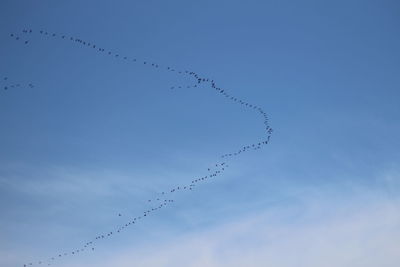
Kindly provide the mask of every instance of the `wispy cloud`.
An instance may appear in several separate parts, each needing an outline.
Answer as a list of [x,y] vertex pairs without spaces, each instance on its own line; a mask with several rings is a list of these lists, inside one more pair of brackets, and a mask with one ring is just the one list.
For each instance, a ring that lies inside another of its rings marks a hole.
[[137,266],[165,266],[206,267],[259,266],[287,267],[291,266],[326,267],[349,266],[353,267],[398,266],[400,259],[400,252],[398,244],[400,237],[400,198],[390,199],[381,194],[358,190],[357,196],[348,195],[336,198],[326,197],[322,194],[310,196],[295,205],[281,206],[267,209],[257,214],[250,215],[245,218],[215,226],[209,229],[183,235],[172,240],[164,241],[155,246],[140,248],[135,247],[122,253],[114,253],[102,257],[102,262],[96,262],[95,266],[103,267],[114,266],[126,267]]
[[[297,266],[318,267],[329,266],[396,266],[400,260],[397,241],[400,240],[400,199],[392,192],[388,194],[386,184],[391,185],[398,184],[400,174],[392,169],[376,177],[382,188],[361,187],[354,184],[348,187],[327,185],[314,187],[309,185],[286,186],[281,195],[291,196],[283,202],[281,197],[272,202],[264,201],[237,214],[232,216],[233,211],[226,207],[229,203],[219,203],[222,207],[212,224],[193,227],[189,233],[179,229],[184,229],[187,222],[181,215],[175,220],[179,225],[169,225],[164,221],[156,221],[142,226],[152,235],[133,233],[135,242],[125,242],[130,236],[102,244],[96,248],[96,252],[78,257],[62,259],[57,266],[97,266],[101,267],[116,266],[166,266],[211,267],[222,266],[272,266],[276,267]],[[106,171],[84,172],[56,168],[48,171],[46,182],[50,184],[31,183],[27,182],[19,184],[15,181],[9,185],[19,190],[39,195],[46,194],[54,190],[50,195],[73,195],[80,196],[80,202],[85,194],[92,194],[97,203],[100,198],[111,196],[113,200],[112,205],[117,206],[125,204],[114,199],[123,192],[124,188],[112,188],[118,184],[131,185],[127,192],[135,190],[129,175]],[[81,212],[75,214],[81,223],[67,228],[70,223],[66,217],[60,218],[57,229],[62,228],[61,234],[58,230],[52,236],[76,232],[83,233],[90,231],[89,208],[91,201],[87,201]],[[9,253],[0,262],[17,262],[17,259],[35,258],[44,252],[28,252],[30,257]],[[207,216],[207,210],[197,207],[192,211],[193,207],[185,207],[180,213],[191,212],[200,216]],[[105,218],[111,214],[107,213],[102,220],[100,214],[96,215],[96,224],[101,224],[100,231],[110,223]],[[65,240],[56,247],[65,248],[65,243],[77,244],[79,240]],[[42,232],[50,231],[51,223],[47,222],[43,227]],[[47,178],[53,175],[59,178],[54,181]],[[173,237],[164,231],[175,232]],[[46,210],[52,217],[56,213]],[[169,210],[176,214],[179,210]],[[51,243],[50,238],[43,243]],[[121,247],[129,248],[121,252]],[[108,211],[102,207],[103,213]],[[224,213],[230,214],[225,218]]]

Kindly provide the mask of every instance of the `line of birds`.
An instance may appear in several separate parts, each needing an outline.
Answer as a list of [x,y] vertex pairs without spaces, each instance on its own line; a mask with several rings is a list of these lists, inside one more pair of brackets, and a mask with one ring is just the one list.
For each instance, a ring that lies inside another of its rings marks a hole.
[[[142,63],[145,65],[158,69],[162,69],[180,74],[188,75],[195,79],[197,85],[204,83],[209,83],[214,90],[229,100],[245,107],[256,111],[262,116],[266,134],[266,138],[252,144],[246,145],[234,152],[224,154],[220,157],[225,158],[235,156],[252,149],[256,150],[261,148],[261,145],[266,145],[270,140],[273,130],[269,125],[269,118],[266,112],[262,108],[240,99],[229,94],[226,89],[217,86],[214,80],[209,78],[200,76],[198,73],[188,70],[178,70],[170,66],[166,66],[164,67],[160,64],[144,60],[138,60],[137,58],[133,58],[129,56],[125,56],[105,49],[92,42],[87,41],[77,37],[69,36],[63,34],[51,33],[50,32],[43,30],[38,31],[40,36],[55,38],[58,38],[62,40],[67,40],[79,44],[84,47],[91,48],[100,53],[114,58],[137,63]],[[31,29],[23,29],[22,32],[25,36],[29,36],[38,32]],[[17,40],[23,40],[16,34],[13,33],[9,35]],[[23,43],[28,44],[30,40],[27,40]],[[178,87],[179,88],[183,88],[182,86]],[[194,88],[194,85],[190,86]]]
[[189,89],[190,88],[195,88],[199,86],[196,84],[192,84],[194,85],[180,86],[171,86],[170,89],[178,89],[185,88]]
[[1,88],[2,86],[4,90],[8,90],[10,89],[26,87],[30,88],[34,88],[34,85],[31,83],[30,83],[26,85],[19,83],[11,83],[8,81],[8,77],[2,77],[4,78],[0,80]]
[[[181,86],[173,86],[169,89],[194,88],[199,87],[200,84],[208,84],[211,89],[228,100],[247,108],[256,111],[263,118],[263,122],[265,129],[265,136],[261,141],[255,142],[249,145],[245,145],[233,152],[221,155],[221,158],[227,158],[239,156],[245,152],[253,150],[258,150],[269,143],[273,130],[269,125],[269,118],[266,112],[260,107],[229,94],[227,90],[217,86],[216,82],[212,79],[204,77],[193,71],[176,69],[170,66],[162,66],[162,65],[119,54],[106,49],[94,43],[76,37],[53,33],[42,30],[38,31],[34,31],[31,29],[24,29],[22,33],[29,37],[33,34],[37,34],[40,36],[69,41],[80,45],[116,59],[140,64],[154,68],[189,76],[196,80],[193,85]],[[175,201],[169,197],[178,192],[192,191],[198,183],[204,182],[221,174],[228,166],[225,161],[220,163],[216,163],[211,167],[207,169],[210,173],[202,177],[193,180],[188,184],[181,186],[176,186],[168,190],[163,191],[159,193],[153,198],[148,199],[147,203],[156,203],[156,205],[146,211],[140,216],[135,217],[129,221],[113,230],[104,234],[98,235],[92,240],[86,243],[78,249],[68,252],[60,253],[46,261],[36,261],[36,264],[44,264],[50,265],[57,259],[67,256],[76,255],[84,251],[93,251],[95,248],[95,243],[119,233],[128,227],[147,217],[150,214],[166,206]],[[30,43],[32,39],[23,39],[17,34],[14,33],[9,35],[17,41],[21,41],[26,45]],[[23,267],[36,265],[32,262],[24,265]],[[214,172],[210,172],[215,168],[217,168]],[[122,217],[121,212],[117,216]]]
[[[25,267],[39,265],[47,265],[49,266],[56,262],[56,261],[68,256],[75,256],[87,251],[94,251],[97,243],[101,241],[119,234],[129,227],[134,225],[156,211],[168,206],[170,204],[174,202],[174,199],[166,198],[168,194],[169,195],[175,194],[179,192],[192,191],[197,183],[204,182],[208,179],[214,178],[221,174],[228,166],[224,163],[219,164],[221,165],[216,164],[217,169],[212,173],[200,178],[192,180],[190,184],[186,185],[180,186],[175,187],[167,191],[164,191],[159,194],[164,197],[158,197],[154,199],[149,199],[148,202],[156,202],[155,206],[149,208],[140,215],[132,218],[124,224],[115,227],[114,229],[101,234],[96,235],[93,239],[87,242],[81,246],[67,252],[58,253],[57,255],[53,256],[46,260],[41,260],[34,262],[27,263],[23,265]],[[123,215],[119,212],[118,216],[120,217]],[[211,171],[211,168],[208,168],[208,171]]]

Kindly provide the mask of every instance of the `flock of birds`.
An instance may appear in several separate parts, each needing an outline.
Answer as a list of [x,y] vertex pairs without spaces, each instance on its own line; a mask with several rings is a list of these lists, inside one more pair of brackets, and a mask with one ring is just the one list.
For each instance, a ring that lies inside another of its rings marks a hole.
[[0,86],[3,87],[4,90],[8,90],[10,89],[26,87],[30,88],[34,88],[34,85],[32,83],[26,84],[17,83],[9,82],[9,81],[8,77],[3,77],[0,82],[1,84]]
[[[207,173],[200,177],[195,178],[186,184],[177,186],[157,193],[155,197],[151,198],[146,201],[152,206],[141,213],[141,215],[131,218],[123,224],[118,226],[111,230],[101,234],[96,235],[93,239],[72,250],[61,252],[47,259],[23,264],[24,267],[36,265],[50,265],[55,264],[56,260],[64,257],[78,255],[86,251],[94,251],[96,243],[100,241],[121,233],[126,229],[136,224],[155,212],[166,207],[174,202],[173,196],[179,192],[189,191],[193,191],[198,184],[215,178],[220,175],[229,167],[225,160],[229,158],[235,157],[252,150],[258,150],[269,143],[273,130],[269,125],[269,118],[266,112],[260,107],[238,98],[232,95],[225,89],[218,86],[216,82],[212,79],[202,76],[196,72],[188,70],[179,70],[170,66],[164,66],[160,64],[120,54],[116,52],[106,49],[95,43],[77,37],[61,34],[48,32],[44,30],[35,31],[31,29],[25,29],[18,33],[11,33],[10,37],[26,45],[30,44],[33,36],[39,36],[45,38],[57,39],[76,44],[117,60],[121,60],[137,64],[141,64],[153,68],[188,76],[194,79],[193,85],[183,86],[173,86],[169,89],[182,88],[195,88],[201,85],[206,85],[217,94],[245,108],[251,109],[259,115],[263,121],[265,132],[263,139],[251,144],[244,145],[232,152],[221,155],[223,161],[215,163],[207,169]],[[4,77],[3,81],[7,84],[3,86],[5,90],[20,87],[20,84],[14,84],[6,83],[9,79]],[[33,84],[28,84],[28,87],[33,88]],[[121,217],[120,212],[117,216]]]

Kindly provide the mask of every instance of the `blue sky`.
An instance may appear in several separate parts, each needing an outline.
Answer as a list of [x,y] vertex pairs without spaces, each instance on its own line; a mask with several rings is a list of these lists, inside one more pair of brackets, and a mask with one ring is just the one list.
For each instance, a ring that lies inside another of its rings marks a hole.
[[[214,80],[232,95],[261,107],[268,113],[274,133],[269,144],[262,149],[226,161],[229,166],[218,179],[201,184],[194,190],[176,195],[174,204],[155,213],[122,234],[98,243],[94,251],[56,261],[55,266],[373,266],[398,266],[400,259],[396,242],[399,238],[400,141],[399,106],[400,64],[400,5],[395,1],[250,1],[65,1],[6,1],[1,1],[0,49],[0,266],[19,266],[31,262],[45,261],[62,251],[69,251],[148,209],[147,199],[173,186],[186,183],[207,173],[207,168],[220,160],[219,156],[265,137],[262,118],[254,112],[220,97],[205,84],[195,88],[170,89],[170,87],[191,85],[197,82],[188,77],[107,56],[77,44],[37,34],[41,30],[88,40],[115,53],[180,69],[188,69]],[[32,35],[23,34],[22,29],[33,29]],[[22,36],[17,42],[10,34]]]

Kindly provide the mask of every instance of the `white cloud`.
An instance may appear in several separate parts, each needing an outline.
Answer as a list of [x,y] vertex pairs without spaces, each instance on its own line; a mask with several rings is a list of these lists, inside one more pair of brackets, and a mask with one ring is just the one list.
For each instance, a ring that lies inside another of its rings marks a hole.
[[[217,219],[220,224],[204,230],[198,230],[189,234],[185,233],[173,238],[164,238],[169,235],[158,228],[148,229],[152,236],[160,234],[159,240],[152,237],[148,240],[146,235],[139,237],[135,234],[126,238],[140,238],[128,249],[122,251],[114,245],[122,246],[119,239],[96,247],[96,252],[85,255],[63,259],[56,265],[83,267],[91,266],[106,267],[116,266],[120,267],[143,266],[226,267],[257,266],[289,267],[287,266],[327,267],[346,266],[357,267],[382,266],[387,267],[398,266],[400,262],[400,250],[398,244],[400,237],[400,199],[387,191],[385,187],[371,191],[364,188],[335,187],[328,186],[285,188],[291,200],[257,204],[257,208],[261,206],[266,206],[256,214],[247,215],[228,222]],[[91,173],[78,174],[72,171],[57,170],[53,172],[69,184],[59,189],[60,184],[38,185],[38,189],[30,183],[23,191],[28,189],[40,194],[54,189],[59,194],[79,194],[86,191],[93,182],[97,180],[96,189],[91,188],[98,196],[114,195],[114,188],[110,188],[109,177],[118,177],[118,182],[129,181],[128,176],[109,172],[98,175]],[[8,254],[0,262],[7,263],[20,259],[33,258],[2,251],[0,254]],[[383,175],[384,179],[390,174],[389,182],[398,181],[398,171]],[[172,229],[167,226],[164,230],[177,232],[176,228]],[[185,229],[185,221],[178,228]],[[201,214],[207,215],[207,211],[201,209]],[[157,226],[163,226],[163,222],[158,222]]]
[[400,201],[364,192],[356,197],[348,196],[343,199],[338,198],[310,197],[295,205],[270,209],[260,214],[249,216],[244,219],[228,223],[203,231],[181,236],[163,243],[140,249],[136,247],[122,253],[112,253],[107,256],[102,255],[101,262],[83,264],[79,266],[120,267],[142,266],[185,267],[237,267],[241,266],[306,267],[335,267],[339,266],[364,267],[375,266],[392,267],[400,265],[400,247],[398,243],[400,239]]

